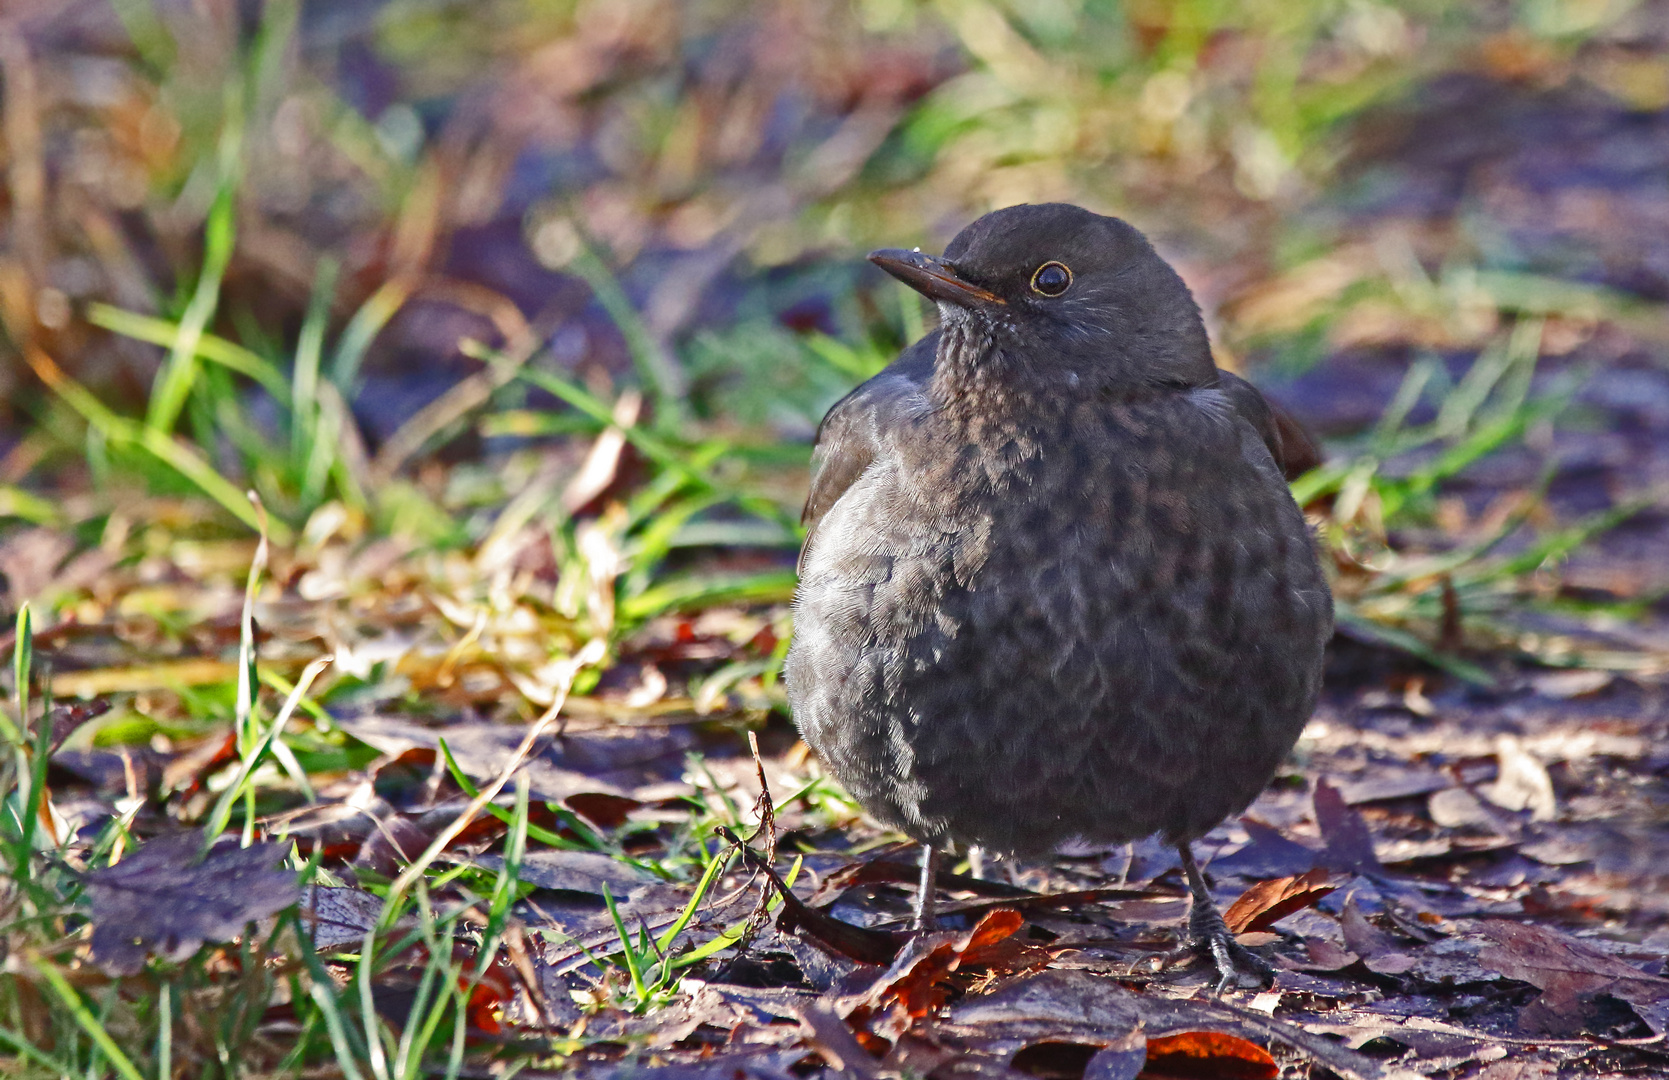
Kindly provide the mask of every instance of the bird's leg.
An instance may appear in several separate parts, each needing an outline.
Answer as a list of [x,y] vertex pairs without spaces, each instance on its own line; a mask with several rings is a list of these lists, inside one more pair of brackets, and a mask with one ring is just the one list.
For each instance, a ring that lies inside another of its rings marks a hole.
[[1257,976],[1261,984],[1271,982],[1275,974],[1271,966],[1234,940],[1212,898],[1188,842],[1184,841],[1176,845],[1192,896],[1188,924],[1192,947],[1212,960],[1220,977],[1216,989],[1220,993],[1239,984],[1242,972],[1249,971]]
[[985,849],[978,845],[970,845],[968,849],[969,876],[977,880],[985,880],[986,874]]
[[919,931],[930,931],[936,928],[935,904],[936,892],[936,878],[939,862],[939,851],[931,844],[924,844],[920,863],[921,869],[914,912],[914,928]]

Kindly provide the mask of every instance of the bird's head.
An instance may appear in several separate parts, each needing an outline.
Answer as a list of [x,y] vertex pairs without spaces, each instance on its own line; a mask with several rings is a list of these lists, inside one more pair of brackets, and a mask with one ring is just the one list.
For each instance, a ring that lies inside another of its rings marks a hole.
[[1210,386],[1217,376],[1201,316],[1185,284],[1139,231],[1124,221],[1063,203],[1013,206],[983,216],[960,232],[941,257],[894,249],[872,252],[869,260],[938,303],[945,332],[939,354],[955,368],[1002,367],[1006,376],[1090,389],[1085,383],[1111,388]]

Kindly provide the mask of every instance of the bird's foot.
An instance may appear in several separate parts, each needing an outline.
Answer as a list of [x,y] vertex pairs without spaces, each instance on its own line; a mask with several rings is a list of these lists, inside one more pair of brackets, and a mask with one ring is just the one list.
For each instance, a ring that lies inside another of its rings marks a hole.
[[1189,943],[1172,956],[1193,956],[1206,959],[1214,965],[1219,977],[1214,990],[1218,993],[1244,986],[1267,986],[1274,980],[1275,972],[1270,964],[1237,942],[1214,905],[1196,900],[1191,907],[1189,918]]
[[1192,955],[1204,957],[1213,963],[1218,973],[1217,993],[1241,986],[1245,974],[1254,975],[1256,985],[1267,985],[1273,982],[1275,971],[1269,964],[1237,942],[1219,912],[1188,844],[1182,841],[1177,848],[1192,898],[1188,924],[1190,941],[1187,946],[1172,955],[1172,959]]

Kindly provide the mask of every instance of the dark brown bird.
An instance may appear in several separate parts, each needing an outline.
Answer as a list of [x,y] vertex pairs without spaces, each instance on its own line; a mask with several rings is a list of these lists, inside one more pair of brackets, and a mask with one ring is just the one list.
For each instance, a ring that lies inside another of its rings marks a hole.
[[1238,977],[1233,964],[1268,970],[1231,941],[1188,844],[1252,802],[1295,742],[1317,698],[1333,603],[1309,531],[1283,477],[1316,462],[1314,447],[1247,382],[1214,366],[1200,313],[1184,283],[1132,225],[1064,204],[1015,206],[981,217],[953,240],[942,259],[902,249],[873,252],[869,260],[938,303],[942,325],[833,407],[818,431],[786,684],[798,728],[832,774],[878,819],[927,845],[917,921],[930,926],[935,850],[951,842],[1011,853],[1046,853],[1068,838],[1121,843],[1159,832],[1178,847],[1194,898],[1189,927],[1228,985]]

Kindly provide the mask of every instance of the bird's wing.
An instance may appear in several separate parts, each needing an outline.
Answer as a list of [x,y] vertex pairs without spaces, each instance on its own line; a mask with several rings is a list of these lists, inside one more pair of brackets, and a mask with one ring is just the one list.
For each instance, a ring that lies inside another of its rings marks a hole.
[[1223,393],[1237,413],[1253,425],[1260,435],[1287,479],[1294,479],[1320,464],[1322,460],[1314,441],[1298,420],[1276,403],[1271,401],[1247,381],[1229,372],[1220,371],[1218,390]]
[[807,531],[799,560],[802,568],[820,521],[841,496],[873,462],[882,445],[887,429],[906,411],[921,404],[930,378],[939,334],[935,331],[908,348],[892,363],[832,406],[819,426],[812,454],[810,490],[800,518]]

